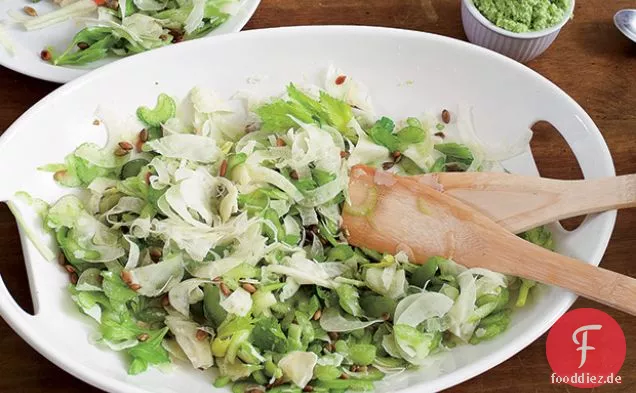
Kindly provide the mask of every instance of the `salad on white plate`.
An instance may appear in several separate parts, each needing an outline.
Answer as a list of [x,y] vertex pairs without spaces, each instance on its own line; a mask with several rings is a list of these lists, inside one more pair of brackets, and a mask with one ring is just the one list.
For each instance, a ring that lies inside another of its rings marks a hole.
[[28,31],[44,29],[72,18],[87,25],[72,38],[65,50],[58,53],[50,47],[42,49],[41,58],[55,65],[83,65],[100,60],[109,55],[125,56],[164,46],[184,40],[198,38],[207,34],[226,21],[240,6],[240,0],[56,0],[52,0],[59,8],[54,11],[40,15],[35,7],[41,0],[36,0],[19,10],[10,10],[9,15],[13,21],[20,24]]
[[[347,205],[348,170],[353,165],[366,164],[401,175],[449,171],[503,170],[497,162],[505,156],[483,145],[471,128],[470,111],[444,112],[396,120],[375,114],[366,88],[345,73],[330,66],[322,86],[288,84],[282,96],[263,99],[243,92],[227,101],[205,86],[194,87],[182,102],[162,93],[153,107],[143,102],[133,117],[99,108],[95,124],[104,123],[109,134],[105,147],[85,142],[60,162],[39,169],[52,172],[56,182],[77,191],[49,204],[21,191],[8,206],[19,216],[16,204],[29,203],[42,217],[42,230],[54,237],[59,248],[59,261],[69,273],[68,293],[82,312],[96,321],[96,331],[90,338],[95,344],[125,353],[129,375],[153,368],[181,362],[202,370],[218,368],[218,377],[209,382],[218,388],[232,383],[234,392],[335,392],[373,390],[375,381],[398,377],[407,369],[431,366],[456,345],[477,345],[506,331],[513,309],[524,306],[534,283],[483,269],[466,269],[460,262],[437,256],[425,261],[411,261],[403,251],[393,255],[350,246],[341,225],[341,212]],[[553,250],[552,234],[542,226],[520,235],[527,240]],[[54,260],[58,252],[49,248],[34,227],[25,231],[45,257]]]
[[239,31],[247,22],[261,0],[5,0],[0,3],[0,64],[19,72],[39,78],[57,82],[66,82],[91,70],[117,59],[161,47],[206,36]]

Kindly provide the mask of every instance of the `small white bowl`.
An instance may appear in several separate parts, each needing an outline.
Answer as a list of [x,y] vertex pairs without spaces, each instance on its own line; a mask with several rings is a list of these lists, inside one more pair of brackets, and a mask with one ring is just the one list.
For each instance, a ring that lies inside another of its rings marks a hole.
[[576,0],[570,0],[570,5],[562,21],[555,25],[539,31],[520,33],[516,33],[508,31],[497,26],[491,22],[477,9],[472,0],[462,0],[461,11],[464,30],[470,42],[478,45],[498,52],[523,63],[527,62],[535,58],[541,54],[550,46],[557,36],[562,28],[571,18]]

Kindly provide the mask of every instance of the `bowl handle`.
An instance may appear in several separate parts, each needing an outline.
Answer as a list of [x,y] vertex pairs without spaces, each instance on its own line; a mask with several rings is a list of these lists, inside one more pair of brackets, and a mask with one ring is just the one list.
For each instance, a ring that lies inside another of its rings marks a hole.
[[18,318],[26,319],[27,318],[32,318],[33,316],[24,311],[16,302],[11,294],[8,290],[0,274],[0,314],[11,326],[11,320]]
[[[530,119],[529,124],[533,125],[540,121],[545,121],[551,124],[563,137],[574,155],[578,163],[584,178],[588,180],[596,178],[607,177],[608,172],[615,176],[615,170],[608,147],[602,136],[597,130],[593,121],[587,114],[571,97],[567,96],[565,100],[556,100],[551,96],[543,97],[545,104],[540,113]],[[600,249],[604,250],[609,240],[610,234],[615,222],[616,210],[606,211],[606,212],[587,215],[578,227],[570,231],[566,231],[561,225],[557,225],[553,234],[557,245],[566,243],[579,245],[576,249],[570,250],[569,256],[582,260],[595,259]],[[590,242],[590,233],[602,233],[605,235]],[[590,156],[596,159],[585,159]],[[561,91],[556,94],[565,95]]]
[[[575,109],[565,106],[555,106],[548,109],[543,116],[538,116],[529,123],[533,125],[541,121],[545,121],[551,124],[561,135],[565,140],[578,162],[584,178],[588,179],[606,176],[599,173],[611,172],[614,176],[615,171],[609,150],[606,143],[601,135],[595,131],[595,126],[592,120],[577,103],[568,97]],[[591,154],[598,155],[603,152],[608,159],[594,160],[583,159]]]
[[[21,317],[33,317],[29,313],[25,312],[15,300],[9,291],[4,282],[0,274],[0,314],[9,324],[12,318]],[[11,213],[15,215],[15,205],[9,200],[0,199],[2,201],[8,206]],[[33,288],[30,276],[28,272],[28,263],[27,266],[27,275],[31,291],[29,295],[33,298]],[[32,300],[35,311],[36,309],[35,299]],[[18,230],[22,238],[22,234],[20,230],[20,226],[18,223]],[[16,220],[16,222],[20,220]]]
[[[51,296],[43,296],[46,281],[59,269],[56,260],[59,251],[53,237],[39,229],[42,225],[39,217],[34,208],[18,198],[12,198],[5,202],[16,220],[27,276],[34,313],[33,315],[24,312],[14,299],[0,279],[0,315],[10,312],[11,308],[17,307],[20,311],[32,318],[37,316],[42,312],[47,313],[49,303],[54,301]],[[31,238],[38,238],[39,242],[33,242]]]

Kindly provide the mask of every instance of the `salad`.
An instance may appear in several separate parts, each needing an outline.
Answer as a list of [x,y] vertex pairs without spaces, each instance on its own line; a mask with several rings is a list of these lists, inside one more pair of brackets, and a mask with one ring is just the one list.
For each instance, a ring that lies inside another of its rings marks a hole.
[[[27,31],[46,28],[72,18],[87,25],[75,35],[64,51],[58,52],[50,47],[42,49],[41,58],[55,65],[83,65],[97,61],[110,55],[119,56],[126,56],[175,43],[204,36],[225,22],[240,6],[240,0],[51,0],[60,8],[52,12],[40,15],[37,10],[37,4],[26,5],[21,12],[15,10],[9,14],[14,21],[22,24]],[[34,4],[41,0],[33,0]]]
[[[348,169],[355,164],[367,164],[402,175],[449,171],[500,170],[500,166],[458,114],[448,111],[395,121],[375,114],[366,89],[342,71],[329,67],[323,87],[288,85],[283,95],[262,100],[246,93],[227,101],[204,87],[195,87],[181,103],[163,93],[152,106],[139,106],[135,118],[123,121],[121,114],[100,110],[95,125],[105,124],[110,136],[105,146],[83,143],[61,163],[44,166],[60,185],[76,189],[51,205],[21,193],[36,209],[61,250],[59,261],[69,273],[68,293],[82,312],[96,321],[94,343],[127,354],[130,375],[175,362],[203,370],[217,367],[219,377],[209,382],[218,388],[231,384],[234,392],[336,392],[373,390],[375,381],[397,377],[406,370],[431,366],[456,345],[476,345],[505,332],[514,308],[524,306],[534,283],[483,269],[462,267],[461,262],[438,256],[425,261],[411,261],[403,251],[393,255],[350,246],[341,225],[341,212],[347,201]],[[521,234],[526,240],[552,249],[551,233],[542,227]],[[31,237],[46,257],[57,255],[39,240]]]

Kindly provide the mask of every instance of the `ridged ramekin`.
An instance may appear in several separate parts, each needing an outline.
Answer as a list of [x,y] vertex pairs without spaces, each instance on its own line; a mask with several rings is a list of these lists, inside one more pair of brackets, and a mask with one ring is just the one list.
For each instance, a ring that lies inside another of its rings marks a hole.
[[484,17],[473,3],[473,0],[462,0],[461,9],[463,27],[469,41],[480,46],[493,50],[523,63],[532,60],[541,54],[550,46],[557,36],[562,28],[571,18],[576,0],[570,0],[570,5],[563,20],[557,24],[546,29],[534,32],[516,33],[508,31],[497,26]]

